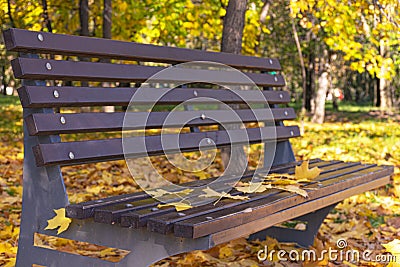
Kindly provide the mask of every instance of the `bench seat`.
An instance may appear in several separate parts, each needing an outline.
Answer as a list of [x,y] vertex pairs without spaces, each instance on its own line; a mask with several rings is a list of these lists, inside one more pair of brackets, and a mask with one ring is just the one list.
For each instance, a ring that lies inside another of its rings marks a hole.
[[[248,195],[250,199],[240,201],[228,199],[223,199],[214,205],[213,203],[178,212],[173,207],[157,208],[159,202],[144,192],[102,199],[101,202],[91,201],[67,206],[67,216],[77,219],[93,218],[96,222],[132,228],[145,227],[150,231],[165,234],[173,233],[176,237],[197,238],[212,235],[216,245],[230,240],[232,236],[240,237],[249,235],[271,226],[303,215],[312,210],[318,210],[336,203],[346,198],[389,183],[390,176],[393,171],[393,166],[377,166],[373,164],[363,164],[355,162],[327,161],[317,160],[310,160],[310,167],[317,167],[322,169],[321,175],[311,182],[304,184],[304,189],[309,193],[307,198],[291,193],[281,191],[276,189],[260,193],[253,193]],[[271,169],[269,173],[294,173],[294,166],[299,165],[299,161],[276,166]],[[192,182],[187,186],[198,186],[206,181],[202,180],[197,182]],[[236,190],[231,190],[231,195],[242,195]],[[245,182],[250,179],[244,175],[241,181]]]

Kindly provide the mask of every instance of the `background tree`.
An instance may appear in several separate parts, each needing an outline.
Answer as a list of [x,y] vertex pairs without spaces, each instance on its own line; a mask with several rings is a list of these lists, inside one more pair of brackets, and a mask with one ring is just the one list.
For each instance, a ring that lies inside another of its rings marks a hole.
[[[242,35],[241,53],[248,55],[279,57],[283,68],[287,83],[287,90],[291,91],[293,100],[303,105],[313,116],[315,121],[323,116],[320,111],[324,110],[323,93],[319,94],[321,78],[326,76],[321,64],[322,60],[328,63],[328,90],[339,89],[343,91],[345,100],[351,101],[373,103],[385,109],[398,106],[400,99],[400,79],[394,79],[399,72],[399,2],[395,0],[360,0],[339,6],[335,0],[276,0],[247,0]],[[218,51],[222,46],[224,16],[230,3],[226,0],[206,0],[202,1],[182,0],[171,1],[161,0],[132,1],[114,0],[104,0],[112,4],[112,26],[109,31],[113,39]],[[0,20],[3,28],[16,27],[33,30],[40,30],[99,37],[103,36],[104,1],[89,1],[85,0],[73,1],[50,0],[34,1],[12,0],[0,0]],[[17,86],[10,71],[8,56],[2,49],[3,81],[12,86]],[[297,31],[297,42],[295,35]]]
[[396,69],[395,63],[393,59],[393,52],[398,50],[399,42],[399,16],[398,12],[400,4],[397,0],[386,0],[381,2],[362,0],[356,2],[349,5],[338,5],[336,1],[331,0],[323,1],[306,1],[300,0],[290,2],[293,17],[299,19],[300,23],[304,28],[308,28],[317,33],[322,31],[324,35],[323,41],[328,45],[331,50],[343,53],[344,67],[349,67],[349,69],[362,73],[366,71],[373,77],[379,78],[379,86],[374,87],[380,91],[375,94],[380,96],[380,107],[383,109],[390,109],[392,105],[395,96],[393,87],[389,85],[395,75]]
[[[223,23],[223,29],[221,47],[221,51],[236,54],[240,54],[242,49],[242,41],[247,0],[229,0],[229,1]],[[247,157],[243,149],[243,146],[232,146],[232,147],[221,148],[221,155],[223,163],[228,172],[233,173],[240,173],[247,169]],[[232,124],[225,126],[228,130],[239,129],[241,124]],[[234,162],[234,165],[229,163]]]

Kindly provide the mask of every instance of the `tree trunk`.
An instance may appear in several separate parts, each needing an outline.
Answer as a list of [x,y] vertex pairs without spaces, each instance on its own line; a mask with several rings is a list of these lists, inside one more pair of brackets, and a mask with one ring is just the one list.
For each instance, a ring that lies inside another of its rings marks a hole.
[[[230,0],[228,4],[226,14],[223,23],[223,30],[221,46],[221,51],[230,53],[241,54],[243,32],[244,26],[247,0]],[[241,173],[247,170],[248,161],[242,145],[238,146],[227,147],[221,149],[221,156],[225,171],[226,174]],[[226,126],[227,130],[239,129],[241,124],[234,124]],[[232,105],[232,108],[239,108],[236,106]]]
[[313,122],[321,124],[324,122],[325,112],[325,106],[326,96],[330,86],[330,72],[329,74],[331,55],[325,47],[318,57],[319,57],[319,65],[318,67],[319,71],[318,84],[318,88],[314,97],[314,110],[313,114],[312,121]]
[[[382,111],[385,110],[390,110],[393,106],[393,104],[391,90],[389,81],[384,79],[385,78],[380,78],[379,81],[380,101],[380,108]],[[387,49],[387,48],[384,43],[382,39],[380,42],[380,55],[384,58],[386,53]],[[386,67],[385,66],[381,66],[381,75],[382,75],[388,71]]]
[[303,116],[306,112],[307,92],[307,83],[306,70],[303,56],[300,42],[294,20],[292,17],[292,22],[291,20],[292,26],[293,36],[295,41],[299,57],[301,69],[302,77],[302,83],[303,95],[302,108],[301,112]]
[[266,21],[266,18],[268,14],[269,9],[271,4],[269,0],[265,0],[265,1],[260,14],[260,21],[263,25]]
[[[79,10],[80,26],[80,30],[79,34],[82,36],[89,36],[89,11],[88,0],[80,0],[79,3]],[[82,107],[81,110],[83,112],[90,112],[90,107]],[[87,81],[82,81],[80,82],[81,86],[86,87],[89,85]],[[88,61],[88,58],[83,57],[79,59],[82,61]]]
[[11,9],[11,5],[10,0],[7,0],[7,13],[9,17],[10,22],[10,26],[13,28],[17,27],[16,26],[12,15]]
[[89,36],[89,13],[88,0],[80,0],[79,5],[79,9],[80,27],[80,35],[83,36]]
[[226,14],[224,18],[223,25],[223,30],[221,47],[221,51],[230,53],[239,54],[241,53],[243,32],[244,26],[245,15],[247,0],[230,0],[228,4]]
[[103,25],[102,29],[103,33],[103,38],[111,39],[112,37],[111,31],[112,23],[112,1],[110,0],[104,0],[103,19]]
[[52,32],[52,28],[51,21],[48,15],[48,13],[47,0],[42,0],[43,13],[43,17],[44,21],[43,20],[44,26],[45,27],[46,27],[48,31],[48,32]]
[[389,81],[383,78],[382,77],[379,81],[380,101],[380,109],[383,110],[388,110],[392,109],[393,105],[391,90]]
[[312,118],[312,122],[321,124],[324,122],[325,110],[325,104],[326,96],[329,86],[329,75],[327,71],[325,69],[320,75],[318,79],[318,89],[316,93],[315,100],[315,110],[314,114]]
[[[103,34],[103,38],[110,39],[111,39],[112,35],[111,31],[112,23],[112,5],[111,0],[104,0],[103,19],[102,30]],[[104,106],[103,108],[104,112],[113,112],[115,111],[115,107],[113,106]],[[109,87],[111,83],[105,82],[103,84],[104,87]],[[105,59],[101,61],[105,63],[110,63],[110,59]]]

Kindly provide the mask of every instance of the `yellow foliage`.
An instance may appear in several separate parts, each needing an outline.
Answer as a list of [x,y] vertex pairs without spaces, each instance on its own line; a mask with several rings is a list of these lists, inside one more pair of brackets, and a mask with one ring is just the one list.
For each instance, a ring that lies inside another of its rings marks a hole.
[[228,246],[224,246],[220,248],[219,253],[219,258],[221,259],[229,257],[233,255],[233,249]]

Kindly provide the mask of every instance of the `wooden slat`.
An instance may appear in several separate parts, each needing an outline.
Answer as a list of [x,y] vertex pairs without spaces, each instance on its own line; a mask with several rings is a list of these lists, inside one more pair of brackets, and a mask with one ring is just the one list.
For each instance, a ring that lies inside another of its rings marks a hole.
[[[261,103],[278,104],[290,103],[290,94],[286,91],[275,91],[267,90],[263,91],[255,90],[236,90],[216,89],[194,88],[174,88],[173,90],[160,88],[147,88],[143,89],[133,88],[118,88],[84,87],[68,87],[46,86],[24,86],[18,89],[18,93],[23,107],[28,108],[59,107],[105,106],[103,105],[128,106],[132,98],[132,103],[143,104],[154,104],[155,99],[158,99],[157,104],[175,105],[187,101],[198,104],[211,102],[208,98],[228,104],[239,104],[245,102],[251,104]],[[142,97],[131,98],[139,90]],[[58,97],[54,97],[55,90]]]
[[[255,84],[261,86],[281,87],[285,85],[284,78],[280,75],[275,75],[260,73],[246,73],[247,78],[235,72],[229,71],[210,70],[185,68],[176,68],[176,71],[164,73],[153,77],[152,76],[167,68],[161,67],[145,66],[129,64],[121,64],[99,63],[76,61],[65,61],[23,58],[18,58],[11,61],[13,69],[14,77],[21,79],[46,80],[69,80],[92,81],[127,82],[144,82],[151,78],[152,82],[175,83],[206,82],[212,84],[238,85],[251,86]],[[46,68],[47,63],[52,65],[50,70]]]
[[[178,222],[174,224],[174,232],[176,236],[196,238],[212,234],[242,225],[259,219],[263,217],[267,218],[266,214],[272,214],[290,207],[329,195],[339,192],[337,196],[336,203],[349,196],[340,192],[349,188],[356,187],[361,184],[366,183],[384,177],[388,176],[393,172],[393,167],[372,167],[373,165],[369,165],[373,168],[361,170],[333,179],[322,181],[323,186],[316,190],[308,190],[309,198],[307,199],[297,195],[287,193],[287,198],[275,196],[259,201],[243,204],[230,209],[207,214],[208,219],[204,218],[207,216],[201,216]],[[320,207],[314,207],[310,210],[315,210]],[[312,188],[315,186],[306,186],[306,188],[310,187]]]
[[[181,152],[185,152],[198,151],[200,142],[206,138],[212,139],[217,147],[227,146],[231,144],[244,144],[248,139],[250,143],[257,143],[267,141],[282,140],[301,135],[297,126],[278,126],[276,127],[250,128],[237,130],[229,130],[229,136],[227,131],[216,131],[193,133],[156,135],[125,138],[125,155],[132,158],[137,157],[161,155],[168,153],[175,153],[179,152],[174,145],[179,139],[179,147]],[[122,143],[122,139],[116,137],[115,139],[68,142],[47,144],[43,144],[33,147],[33,151],[36,159],[37,166],[64,165],[72,165],[111,160],[118,160],[124,158]],[[206,144],[203,148],[212,148],[212,144]]]
[[390,183],[390,175],[380,177],[378,175],[376,179],[369,179],[364,183],[360,183],[348,188],[344,188],[341,192],[336,192],[332,194],[328,193],[328,194],[314,200],[295,206],[290,206],[286,209],[257,220],[253,220],[247,223],[243,223],[235,227],[227,229],[211,235],[211,239],[213,240],[213,245],[217,245],[245,236],[252,234],[277,224],[309,213],[312,211],[320,209],[336,203],[340,200],[347,198],[384,185]]
[[172,47],[166,47],[128,42],[95,38],[57,34],[53,34],[45,32],[40,32],[42,36],[43,42],[38,39],[39,32],[35,32],[19,29],[10,29],[4,32],[4,37],[7,50],[11,51],[22,52],[70,55],[75,55],[89,57],[110,58],[139,61],[174,63],[178,63],[194,61],[207,61],[216,62],[240,68],[254,69],[268,71],[276,71],[281,69],[278,59],[260,58],[226,53],[206,51]]
[[[68,217],[79,219],[83,219],[93,217],[94,209],[98,210],[103,209],[110,206],[116,206],[123,205],[134,202],[138,200],[145,199],[151,197],[143,191],[134,193],[111,197],[74,204],[67,206],[66,211]],[[288,168],[295,166],[302,162],[292,162],[288,163],[274,166],[270,167],[272,172],[284,172]],[[186,186],[195,186],[202,185],[202,183],[208,183],[213,181],[219,177],[214,177],[206,180],[196,181],[183,184]],[[310,160],[310,165],[313,167],[315,163],[322,162],[319,158]],[[244,178],[249,177],[255,172],[253,171],[247,171],[243,176]],[[170,190],[167,188],[162,188],[165,190]],[[264,170],[260,169],[259,171],[261,172]],[[267,172],[267,170],[264,171]]]
[[[95,215],[100,214],[104,218],[121,219],[121,226],[126,227],[141,227],[146,225],[150,231],[166,234],[173,231],[173,224],[179,221],[202,215],[224,209],[229,209],[237,205],[240,205],[246,202],[254,201],[259,199],[266,198],[268,195],[280,193],[276,190],[272,190],[263,194],[248,194],[250,200],[239,201],[233,201],[228,199],[224,199],[215,204],[202,205],[183,212],[176,212],[175,208],[171,207],[166,207],[155,211],[151,209],[153,207],[144,208],[134,208],[128,212],[118,210],[119,207],[112,207],[95,210]],[[328,162],[317,162],[309,165],[311,166],[323,168],[323,175],[337,171],[346,168],[350,171],[352,166],[359,165],[359,163],[345,164],[338,161],[332,161]],[[277,171],[293,174],[295,169],[292,167]],[[242,193],[234,189],[229,192],[232,195],[242,195]],[[247,182],[253,177],[251,176],[241,178],[241,182]],[[270,173],[276,173],[277,169],[271,169]],[[201,191],[195,193],[202,194],[204,193]],[[155,200],[155,205],[152,207],[156,206],[157,202]],[[207,199],[203,199],[203,201],[207,201]],[[176,199],[175,202],[180,200]],[[196,201],[199,199],[193,199]]]
[[233,112],[228,110],[177,111],[172,113],[168,112],[129,112],[125,113],[121,112],[113,113],[86,113],[64,114],[33,114],[25,118],[26,123],[30,135],[44,135],[74,133],[103,132],[112,131],[131,130],[159,128],[183,127],[182,123],[186,121],[185,127],[201,126],[218,124],[233,123],[265,122],[272,121],[280,121],[288,119],[295,119],[296,115],[294,109],[290,108],[277,108],[272,110],[266,109],[244,109]]

